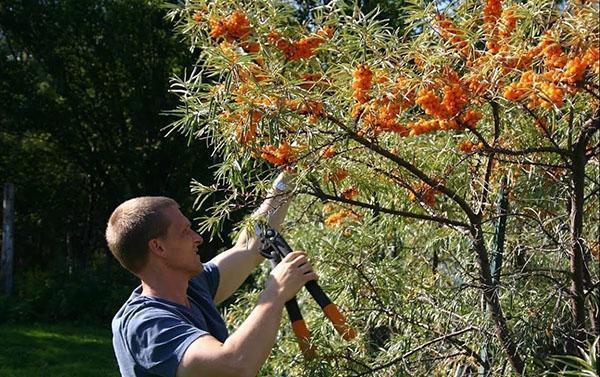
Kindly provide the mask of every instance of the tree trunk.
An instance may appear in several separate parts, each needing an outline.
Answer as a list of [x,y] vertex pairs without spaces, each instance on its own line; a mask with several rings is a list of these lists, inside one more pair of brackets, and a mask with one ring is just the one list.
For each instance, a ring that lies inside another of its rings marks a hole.
[[480,274],[480,281],[483,291],[484,298],[495,325],[496,334],[504,351],[507,355],[509,361],[517,374],[522,376],[524,369],[524,363],[519,353],[513,340],[513,337],[508,327],[502,310],[497,292],[497,287],[492,280],[492,276],[487,252],[483,238],[483,232],[480,224],[474,224],[470,230],[473,242],[473,246],[477,256]]
[[12,296],[13,282],[13,227],[14,205],[14,185],[11,183],[6,183],[4,187],[3,212],[2,243],[1,265],[0,274],[2,282],[3,294],[8,297]]
[[[573,155],[571,169],[572,191],[570,201],[570,221],[569,225],[570,231],[570,243],[569,248],[571,283],[570,289],[572,322],[572,327],[574,338],[581,347],[585,340],[585,322],[586,318],[585,309],[584,278],[584,255],[582,235],[583,226],[585,171],[585,150],[581,151],[576,148]],[[570,351],[576,351],[573,343],[570,347]]]

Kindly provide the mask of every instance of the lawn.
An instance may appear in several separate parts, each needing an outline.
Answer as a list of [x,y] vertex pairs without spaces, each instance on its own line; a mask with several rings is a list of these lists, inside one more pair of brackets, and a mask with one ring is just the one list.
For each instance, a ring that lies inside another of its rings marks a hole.
[[70,325],[66,324],[48,325],[0,324],[0,331],[0,376],[22,377],[37,376],[67,377],[108,376],[119,376],[118,369],[113,354],[111,342],[111,333],[109,328]]

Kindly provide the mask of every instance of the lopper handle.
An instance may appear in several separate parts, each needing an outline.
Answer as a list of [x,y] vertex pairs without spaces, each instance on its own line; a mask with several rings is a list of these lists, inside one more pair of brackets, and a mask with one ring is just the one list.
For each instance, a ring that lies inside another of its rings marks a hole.
[[349,341],[356,337],[356,331],[346,323],[346,319],[335,304],[334,304],[314,279],[305,284],[305,286],[311,295],[319,305],[327,317],[332,323],[335,329],[345,340]]
[[292,324],[292,328],[295,335],[301,351],[306,360],[311,360],[315,358],[316,354],[313,346],[310,341],[310,333],[300,311],[296,297],[294,297],[285,303],[285,306]]
[[[306,283],[305,286],[315,300],[319,305],[327,317],[333,324],[335,329],[344,339],[349,341],[356,337],[357,333],[353,328],[346,324],[346,320],[337,307],[329,298],[315,280]],[[293,250],[286,241],[278,232],[270,228],[264,232],[264,239],[273,252],[270,254],[273,258],[271,262],[273,266]],[[297,324],[298,331],[293,327],[302,349],[302,343],[301,339],[306,339],[303,334],[308,334],[308,330],[300,312],[295,298],[287,302],[285,306],[291,301],[295,302],[295,307],[291,310],[297,310],[297,317],[303,320]],[[295,321],[290,314],[290,318],[294,324]],[[287,312],[290,313],[289,307]]]

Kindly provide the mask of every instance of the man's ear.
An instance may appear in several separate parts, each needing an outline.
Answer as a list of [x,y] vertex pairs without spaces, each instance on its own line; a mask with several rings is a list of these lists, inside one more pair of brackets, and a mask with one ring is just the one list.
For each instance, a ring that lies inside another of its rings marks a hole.
[[154,254],[160,257],[164,257],[166,254],[166,250],[163,245],[163,244],[160,239],[156,238],[152,239],[148,242],[148,248],[149,252]]

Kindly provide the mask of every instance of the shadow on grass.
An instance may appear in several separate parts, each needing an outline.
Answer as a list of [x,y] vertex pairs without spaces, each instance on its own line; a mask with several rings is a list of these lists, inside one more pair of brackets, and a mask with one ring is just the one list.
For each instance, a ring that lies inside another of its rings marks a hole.
[[119,376],[118,369],[113,355],[110,330],[106,328],[72,326],[67,324],[53,325],[45,325],[1,324],[0,329],[0,338],[2,342],[0,349],[0,376],[28,377],[33,376],[83,376]]

